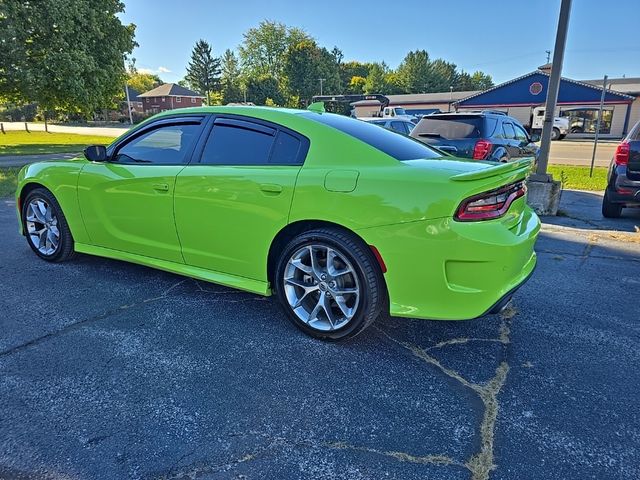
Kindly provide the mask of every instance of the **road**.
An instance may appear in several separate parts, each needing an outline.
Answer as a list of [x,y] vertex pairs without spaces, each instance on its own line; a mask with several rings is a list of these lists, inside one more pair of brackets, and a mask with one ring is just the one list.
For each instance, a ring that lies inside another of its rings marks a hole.
[[37,259],[17,233],[13,202],[0,200],[0,312],[0,478],[346,479],[517,480],[525,479],[640,479],[640,349],[640,317],[630,293],[639,289],[640,245],[632,233],[617,237],[607,232],[548,225],[538,241],[539,266],[531,280],[516,294],[512,306],[502,314],[464,323],[387,318],[349,342],[334,344],[315,341],[298,332],[284,318],[276,301],[126,263],[81,255],[66,264],[49,264]]
[[[593,152],[593,141],[575,141],[566,139],[561,141],[555,141],[551,143],[550,154],[550,164],[574,165],[589,166],[590,164]],[[608,166],[612,158],[618,143],[608,141],[597,144],[596,157],[595,165],[604,167]]]

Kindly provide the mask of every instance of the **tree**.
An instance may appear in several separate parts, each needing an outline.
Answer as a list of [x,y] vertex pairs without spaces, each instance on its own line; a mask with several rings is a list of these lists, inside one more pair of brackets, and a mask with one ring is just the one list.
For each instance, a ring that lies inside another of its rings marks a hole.
[[221,83],[222,103],[225,104],[233,102],[241,102],[243,99],[243,95],[241,83],[241,74],[238,60],[234,52],[229,49],[227,49],[221,58]]
[[301,29],[288,27],[282,23],[270,21],[262,21],[258,27],[249,29],[244,35],[243,43],[239,48],[239,53],[245,75],[249,77],[257,77],[263,75],[271,76],[277,80],[281,80],[284,66],[284,58],[289,47],[299,43],[304,40],[311,40],[310,36]]
[[262,75],[255,77],[251,77],[247,79],[247,100],[258,105],[264,105],[268,97],[275,104],[280,105],[284,103],[284,99],[280,91],[278,81],[273,77],[269,75]]
[[87,115],[98,109],[113,106],[118,93],[122,91],[125,81],[124,55],[131,52],[134,46],[134,25],[123,25],[117,15],[124,10],[124,4],[118,0],[43,0],[36,2],[25,2],[18,0],[4,0],[0,5],[0,94],[22,104],[36,101],[44,112],[57,109]]
[[444,92],[449,91],[451,86],[454,86],[456,78],[456,65],[441,59],[436,59],[429,65],[429,76],[427,82],[427,92]]
[[475,71],[471,78],[474,86],[474,89],[479,90],[485,90],[494,86],[491,76],[484,73],[480,71]]
[[206,41],[200,38],[196,43],[193,49],[190,62],[187,68],[187,75],[184,77],[193,89],[205,95],[208,104],[210,104],[211,98],[211,92],[219,86],[220,74],[220,60],[212,55],[212,46]]
[[353,77],[360,77],[365,78],[369,75],[369,71],[372,65],[371,63],[364,63],[356,61],[350,61],[348,62],[341,62],[339,66],[342,85],[346,86],[350,84]]
[[304,40],[289,47],[285,56],[285,63],[283,71],[283,75],[286,80],[287,93],[291,96],[296,96],[303,105],[314,95],[320,93],[320,78],[323,83],[323,93],[341,93],[338,58],[342,55],[334,50],[330,52],[325,48],[319,48],[314,40]]
[[146,73],[142,73],[137,71],[133,73],[129,72],[127,81],[127,85],[132,88],[136,90],[140,93],[144,93],[153,89],[163,84],[163,82],[158,75],[154,74]]
[[366,78],[359,76],[352,76],[347,88],[347,92],[355,94],[361,94],[365,92]]
[[427,91],[427,84],[430,73],[430,63],[428,53],[424,50],[416,50],[408,53],[403,60],[397,69],[398,79],[398,86],[402,86],[405,93],[422,93]]
[[365,93],[372,93],[385,94],[387,90],[386,75],[388,72],[388,67],[383,63],[374,63],[371,67],[365,83]]

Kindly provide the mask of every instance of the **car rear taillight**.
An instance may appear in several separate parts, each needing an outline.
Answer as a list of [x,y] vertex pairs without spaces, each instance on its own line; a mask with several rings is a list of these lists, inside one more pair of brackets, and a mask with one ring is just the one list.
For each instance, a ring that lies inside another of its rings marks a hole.
[[458,208],[454,218],[459,221],[477,221],[488,220],[502,217],[508,210],[513,202],[517,199],[525,195],[527,189],[523,180],[494,190],[475,195],[464,200]]
[[630,151],[630,145],[626,142],[621,142],[617,147],[614,155],[615,163],[618,165],[626,165],[629,163]]
[[487,140],[482,139],[477,141],[474,147],[473,156],[472,158],[475,160],[482,160],[486,158],[491,150],[492,144],[491,142]]

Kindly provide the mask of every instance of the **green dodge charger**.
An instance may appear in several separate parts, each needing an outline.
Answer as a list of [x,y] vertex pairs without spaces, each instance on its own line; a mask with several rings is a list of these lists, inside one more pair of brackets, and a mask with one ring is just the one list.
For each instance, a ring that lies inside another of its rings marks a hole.
[[21,232],[34,252],[45,261],[64,262],[77,252],[128,261],[264,295],[276,294],[291,322],[313,337],[336,340],[355,336],[381,315],[448,320],[470,319],[499,311],[533,272],[536,262],[534,246],[541,223],[526,203],[525,178],[532,164],[527,160],[505,164],[455,159],[414,140],[362,121],[324,112],[318,104],[310,111],[241,106],[191,108],[164,112],[149,119],[105,147],[93,146],[76,159],[47,161],[28,165],[20,171],[16,202]]

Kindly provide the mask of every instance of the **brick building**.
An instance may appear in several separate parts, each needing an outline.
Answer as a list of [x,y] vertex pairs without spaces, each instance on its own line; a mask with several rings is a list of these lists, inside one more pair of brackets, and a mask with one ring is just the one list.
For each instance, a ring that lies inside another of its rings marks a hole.
[[138,96],[143,103],[144,112],[148,114],[153,114],[168,110],[181,108],[202,106],[204,97],[198,93],[174,83],[167,83],[153,89]]

